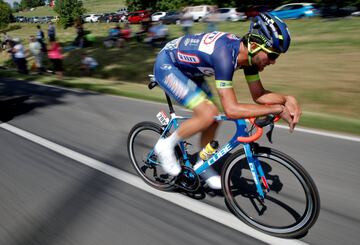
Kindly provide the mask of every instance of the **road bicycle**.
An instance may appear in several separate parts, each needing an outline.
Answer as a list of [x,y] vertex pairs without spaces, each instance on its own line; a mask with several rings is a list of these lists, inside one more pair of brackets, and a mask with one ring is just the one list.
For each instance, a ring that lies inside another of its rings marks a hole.
[[[296,161],[289,156],[277,150],[267,147],[263,147],[254,142],[262,136],[264,126],[270,126],[267,136],[270,143],[274,126],[274,122],[279,119],[273,115],[257,118],[232,120],[223,115],[215,116],[216,121],[230,121],[236,124],[236,132],[232,138],[198,168],[193,169],[194,164],[188,151],[189,143],[185,141],[179,142],[175,149],[175,154],[182,167],[181,173],[176,178],[163,172],[154,150],[154,146],[160,137],[167,137],[178,128],[181,121],[188,119],[189,117],[176,115],[170,97],[165,93],[170,113],[170,119],[162,110],[157,116],[161,124],[148,121],[138,123],[130,131],[127,143],[129,158],[136,171],[145,182],[154,188],[165,191],[173,191],[177,189],[181,189],[187,192],[196,192],[205,182],[198,176],[209,167],[225,159],[221,174],[222,189],[227,207],[234,215],[247,224],[261,231],[271,235],[288,238],[304,236],[317,220],[320,209],[320,199],[316,185],[305,169]],[[158,84],[152,76],[148,88],[153,88]],[[243,147],[234,151],[238,146]]]

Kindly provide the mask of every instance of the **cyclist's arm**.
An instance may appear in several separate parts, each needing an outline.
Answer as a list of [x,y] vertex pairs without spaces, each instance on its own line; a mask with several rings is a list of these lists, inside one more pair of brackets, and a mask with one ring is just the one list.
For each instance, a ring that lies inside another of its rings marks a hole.
[[278,104],[285,105],[286,99],[286,97],[280,94],[272,92],[268,90],[265,90],[260,80],[256,80],[249,83],[248,84],[249,89],[254,102],[264,105],[269,104]]
[[256,103],[264,105],[270,105],[277,104],[285,106],[288,113],[281,114],[282,118],[289,123],[290,129],[292,131],[297,123],[298,123],[301,115],[301,108],[296,99],[292,96],[284,95],[277,93],[272,92],[264,89],[260,80],[256,80],[248,83],[249,89],[253,99]]
[[[213,62],[214,66],[215,74],[216,85],[224,111],[227,117],[233,119],[255,117],[265,115],[272,113],[277,114],[282,113],[284,106],[280,105],[268,105],[244,104],[238,102],[232,84],[232,80],[235,68],[233,62],[232,50],[225,47],[227,46],[222,46],[215,50],[213,55],[214,59]],[[252,69],[247,71],[248,74],[257,74],[257,70]]]
[[244,118],[255,117],[269,114],[273,113],[275,114],[279,114],[283,112],[284,106],[276,104],[274,105],[267,105],[247,104],[238,102],[233,88],[218,88],[219,95],[225,114],[229,118],[233,119]]

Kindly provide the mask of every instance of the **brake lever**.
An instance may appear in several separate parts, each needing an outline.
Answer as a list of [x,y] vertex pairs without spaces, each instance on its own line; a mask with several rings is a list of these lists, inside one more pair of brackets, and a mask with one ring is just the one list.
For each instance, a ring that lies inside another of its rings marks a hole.
[[266,135],[268,139],[271,144],[273,143],[272,140],[272,135],[274,127],[274,123],[272,123],[268,126],[270,126],[270,128],[268,132],[267,131]]

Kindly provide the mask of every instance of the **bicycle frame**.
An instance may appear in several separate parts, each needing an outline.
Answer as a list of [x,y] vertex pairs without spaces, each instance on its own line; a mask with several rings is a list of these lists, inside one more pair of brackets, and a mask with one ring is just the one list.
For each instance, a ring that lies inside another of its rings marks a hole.
[[[244,149],[245,153],[249,166],[251,172],[260,198],[262,201],[265,197],[265,193],[263,190],[261,183],[262,183],[268,193],[270,189],[268,185],[263,171],[260,163],[257,158],[253,155],[250,143],[241,142],[238,139],[239,136],[248,137],[247,126],[245,119],[241,119],[233,120],[228,118],[224,115],[219,115],[215,117],[215,120],[220,121],[233,121],[236,125],[236,131],[233,137],[229,140],[227,144],[223,145],[211,158],[204,162],[196,169],[194,169],[195,173],[199,175],[200,174],[212,165],[214,164],[225,155],[232,150],[242,144]],[[179,126],[180,120],[185,120],[191,118],[189,117],[177,116],[173,110],[169,110],[172,111],[171,118],[169,122],[165,127],[164,131],[161,137],[165,135],[174,127],[175,131]],[[192,168],[192,164],[190,163],[186,149],[185,142],[181,141],[179,144],[181,151],[183,155],[184,163],[186,167]]]

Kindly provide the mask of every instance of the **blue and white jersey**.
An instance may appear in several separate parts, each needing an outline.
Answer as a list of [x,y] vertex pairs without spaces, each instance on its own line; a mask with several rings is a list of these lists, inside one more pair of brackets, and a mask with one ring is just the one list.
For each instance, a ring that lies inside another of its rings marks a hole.
[[[233,34],[214,31],[216,32],[187,35],[169,42],[164,48],[163,50],[167,52],[171,59],[173,64],[186,75],[190,78],[205,76],[215,76],[216,83],[217,87],[232,87],[232,83],[233,75],[237,67],[237,57],[239,52],[241,39]],[[257,75],[259,71],[254,67],[249,67],[244,70],[246,76],[251,75]]]

